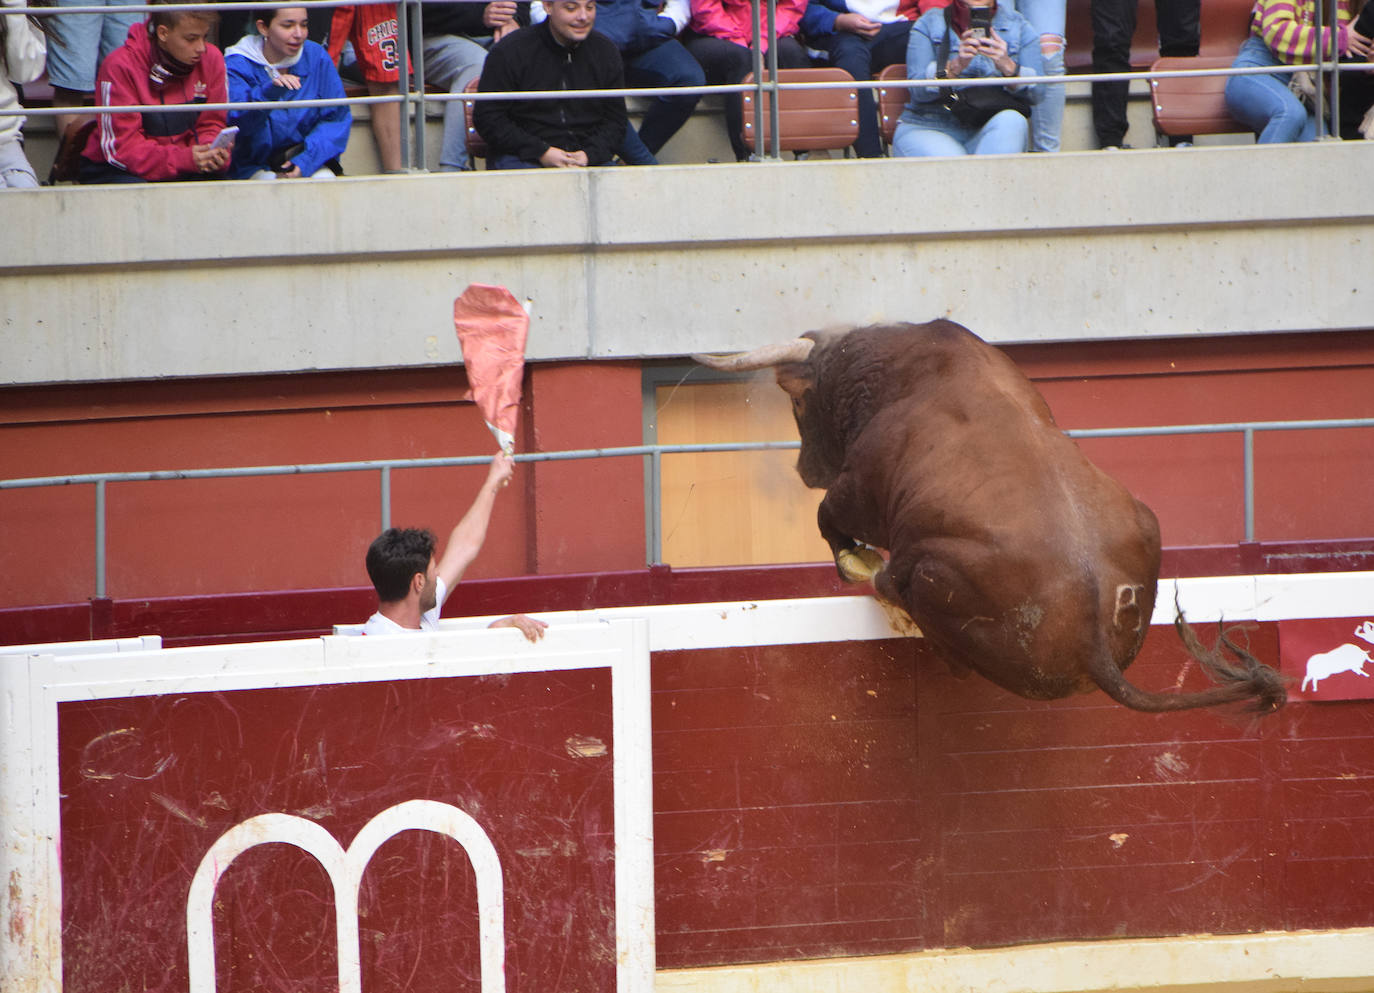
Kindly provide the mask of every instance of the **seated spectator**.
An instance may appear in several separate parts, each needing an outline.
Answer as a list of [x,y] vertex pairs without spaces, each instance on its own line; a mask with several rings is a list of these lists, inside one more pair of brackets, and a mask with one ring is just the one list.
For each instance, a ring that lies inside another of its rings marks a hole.
[[[705,85],[705,76],[701,67],[677,38],[691,17],[689,0],[598,0],[596,30],[610,38],[621,52],[626,85],[633,87],[693,87]],[[699,100],[699,94],[663,95],[652,98],[638,128],[627,130],[627,147],[621,149],[621,157],[631,164],[648,164],[655,160],[635,155],[636,137],[651,157],[656,155],[690,117]]]
[[[1040,34],[1040,44],[1044,76],[1063,76],[1066,71],[1064,61],[1067,0],[1016,0],[1012,5]],[[1066,87],[1058,84],[1045,86],[1040,100],[1033,104],[1031,116],[1031,150],[1037,152],[1056,152],[1060,150],[1062,126],[1066,100]],[[928,10],[947,7],[951,0],[899,0],[898,11],[904,16],[917,19]],[[1116,9],[1107,2],[1097,0],[1094,9],[1101,13],[1112,14]],[[1182,0],[1185,5],[1196,0]],[[1133,22],[1128,38],[1134,31]]]
[[[219,12],[220,16],[216,44],[227,52],[227,43],[231,44],[246,35],[252,35],[254,31],[253,23],[256,17],[256,12],[245,9],[230,8]],[[326,47],[334,9],[326,7],[307,7],[308,29],[307,38]]]
[[224,110],[194,110],[195,104],[227,102],[226,77],[222,52],[207,40],[216,23],[216,15],[209,9],[154,11],[147,22],[130,28],[126,43],[110,55],[100,67],[96,86],[97,106],[152,105],[155,109],[137,112],[97,113],[97,124],[83,150],[78,179],[83,183],[119,183],[218,178],[228,169],[232,146],[215,148],[214,141],[227,124]]
[[[1340,79],[1339,100],[1339,134],[1342,139],[1374,139],[1374,64],[1374,45],[1366,56],[1349,54],[1343,62],[1362,64],[1363,71],[1343,72]],[[1374,2],[1366,2],[1351,27],[1351,34],[1374,39]]]
[[[898,0],[813,0],[808,6],[807,40],[812,47],[827,54],[829,64],[846,71],[856,80],[869,80],[882,69],[905,60],[911,21],[898,12]],[[882,153],[874,91],[870,89],[858,89],[859,131],[854,147],[857,155],[863,158],[880,157]],[[813,28],[813,19],[820,22]]]
[[[1239,67],[1294,65],[1317,60],[1318,45],[1329,52],[1333,27],[1329,24],[1323,26],[1319,41],[1315,25],[1315,0],[1257,0],[1252,17],[1251,33],[1242,46],[1233,65]],[[1255,132],[1258,144],[1314,140],[1316,129],[1315,111],[1290,89],[1290,73],[1263,74],[1228,77],[1225,90],[1226,105],[1232,116]],[[1351,23],[1354,13],[1352,0],[1337,0],[1335,38],[1339,54],[1368,58],[1371,52],[1371,38],[1356,31]]]
[[[1093,73],[1125,73],[1131,71],[1130,55],[1137,22],[1138,0],[1091,0],[1090,11],[1093,38],[1092,69]],[[1194,57],[1200,51],[1200,16],[1201,0],[1153,0],[1158,27],[1159,53],[1162,57]],[[1096,81],[1091,86],[1092,113],[1094,130],[1099,148],[1130,148],[1124,142],[1128,129],[1127,109],[1130,84],[1128,80]],[[1171,136],[1170,145],[1192,141],[1188,136]]]
[[[328,52],[332,61],[338,65],[345,43],[351,43],[363,80],[370,96],[399,95],[399,71],[403,53],[399,52],[398,37],[399,28],[396,5],[384,4],[335,7],[329,34]],[[369,104],[369,118],[381,168],[384,173],[397,173],[403,171],[401,151],[401,110],[399,101]],[[408,72],[410,63],[407,55],[405,61]]]
[[[423,49],[426,83],[446,88],[452,94],[462,93],[471,81],[480,76],[488,51],[494,43],[529,22],[530,3],[513,0],[493,0],[483,3],[460,0],[456,2],[427,2],[423,4]],[[439,160],[439,171],[462,171],[470,167],[464,103],[455,100],[445,103],[443,134]]]
[[[753,7],[749,0],[691,0],[691,19],[682,43],[700,64],[709,85],[739,84],[753,69]],[[807,68],[812,63],[799,38],[803,17],[807,10],[807,0],[778,0],[776,7],[777,63],[780,68]],[[725,97],[725,122],[731,146],[738,162],[747,159],[750,152],[742,136],[743,125],[742,102],[739,93]],[[760,43],[766,56],[770,39],[763,37]]]
[[[625,140],[628,120],[622,97],[477,101],[474,105],[474,125],[489,147],[488,169],[601,166],[610,162]],[[621,58],[614,42],[593,30],[596,14],[596,0],[555,0],[547,5],[547,20],[516,32],[494,45],[485,62],[479,92],[616,89],[624,87]]]
[[[35,19],[20,14],[4,14],[0,19],[0,110],[17,110],[20,106],[17,92],[13,83],[29,83],[42,75],[45,63],[46,37]],[[22,115],[0,116],[0,189],[37,188],[39,184],[34,170],[27,158],[23,147],[22,130],[25,119]],[[5,7],[26,6],[23,0],[4,0]]]
[[[111,9],[106,14],[60,14],[44,18],[53,40],[47,61],[47,73],[53,89],[53,108],[80,108],[92,101],[98,68],[110,54],[123,45],[131,28],[144,22],[146,18],[142,12],[118,12],[119,8],[141,2],[135,0],[55,0],[55,7],[104,6]],[[49,178],[50,182],[74,180],[89,130],[82,130],[95,119],[85,110],[57,114],[54,119],[59,146]]]
[[[484,483],[467,512],[451,532],[442,556],[435,560],[436,537],[428,530],[390,528],[377,537],[366,552],[365,566],[379,598],[379,608],[364,625],[363,635],[380,635],[437,630],[442,605],[471,563],[475,560],[485,540],[497,493],[507,484],[513,473],[513,459],[500,453],[493,460]],[[531,642],[541,639],[548,624],[520,613],[493,621],[488,627],[515,627]]]
[[[308,40],[307,7],[287,7],[260,11],[255,18],[256,33],[245,36],[225,53],[230,102],[289,102],[345,97],[340,77],[323,46]],[[352,116],[347,105],[290,109],[264,108],[229,112],[229,123],[241,128],[234,143],[229,178],[285,179],[342,174],[339,159],[347,146]]]
[[[995,0],[955,0],[945,9],[926,12],[911,30],[906,67],[909,79],[1014,77],[1042,75],[1039,34],[1015,10],[995,5]],[[898,122],[893,142],[894,154],[905,157],[1016,153],[1026,151],[1029,133],[1027,118],[1031,105],[1041,97],[1041,85],[1008,83],[1001,87],[980,87],[988,93],[1022,99],[1022,108],[995,109],[983,120],[960,120],[950,104],[975,88],[916,87],[911,90],[911,97]],[[984,30],[973,26],[974,12],[991,15],[990,26]]]

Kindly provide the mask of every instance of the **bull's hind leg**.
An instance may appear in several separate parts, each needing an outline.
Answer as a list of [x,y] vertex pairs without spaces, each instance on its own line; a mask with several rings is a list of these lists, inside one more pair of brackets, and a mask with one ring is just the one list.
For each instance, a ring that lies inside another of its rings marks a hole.
[[884,567],[884,559],[876,549],[855,540],[843,523],[845,515],[843,511],[851,504],[845,497],[853,489],[845,477],[841,477],[827,492],[818,509],[818,525],[821,535],[831,549],[840,577],[850,583],[861,583],[870,581]]

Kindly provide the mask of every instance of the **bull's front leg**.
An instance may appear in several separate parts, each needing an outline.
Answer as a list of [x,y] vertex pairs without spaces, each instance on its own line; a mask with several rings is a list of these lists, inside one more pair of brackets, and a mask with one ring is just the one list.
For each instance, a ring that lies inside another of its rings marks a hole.
[[827,492],[818,509],[818,524],[821,535],[831,549],[840,577],[850,583],[869,582],[884,567],[884,559],[876,549],[859,543],[850,534],[856,529],[853,512],[856,500],[860,499],[849,477],[842,476]]

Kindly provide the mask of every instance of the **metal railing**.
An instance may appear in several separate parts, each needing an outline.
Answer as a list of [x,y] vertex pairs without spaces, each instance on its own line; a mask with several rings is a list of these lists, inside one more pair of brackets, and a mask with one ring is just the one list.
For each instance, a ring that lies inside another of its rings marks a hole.
[[[280,110],[320,106],[401,103],[403,120],[411,120],[411,105],[418,105],[420,112],[413,115],[413,129],[401,128],[401,156],[405,170],[422,169],[425,161],[425,104],[464,101],[629,97],[645,98],[664,95],[756,93],[757,106],[764,107],[769,117],[769,149],[762,148],[764,130],[755,128],[755,156],[760,159],[780,159],[779,105],[776,96],[780,91],[815,89],[900,89],[1006,85],[1005,78],[868,80],[848,82],[783,83],[778,79],[777,46],[771,43],[765,55],[759,43],[762,36],[775,37],[776,0],[753,0],[753,83],[687,87],[625,88],[584,91],[568,90],[509,93],[426,93],[423,45],[417,42],[423,35],[422,5],[414,0],[397,3],[398,45],[409,52],[416,89],[410,90],[411,73],[398,73],[398,94],[323,100],[295,100],[288,102],[232,102],[197,104],[197,110],[240,110],[261,107]],[[1333,80],[1331,101],[1337,138],[1339,134],[1339,82],[1341,73],[1369,71],[1370,63],[1341,64],[1335,52],[1323,52],[1317,62],[1292,65],[1210,69],[1030,76],[1016,77],[1016,83],[1058,85],[1171,78],[1176,77],[1317,73],[1317,138],[1327,136],[1324,108],[1327,77]],[[123,13],[213,8],[217,10],[262,10],[261,2],[235,2],[121,6],[9,7],[5,13],[34,15]],[[53,116],[77,112],[92,113],[91,108],[18,108],[12,111],[0,110],[0,116]],[[99,113],[129,113],[150,109],[139,105],[100,107]],[[299,0],[293,7],[338,7],[337,0]],[[356,6],[390,3],[395,0],[357,0]],[[1320,36],[1321,11],[1315,26]],[[775,95],[765,102],[764,93]]]
[[[380,528],[391,526],[391,473],[396,470],[486,465],[492,456],[459,456],[220,468],[96,473],[0,480],[0,491],[75,485],[95,486],[95,597],[106,596],[107,487],[109,483],[280,476],[346,472],[378,472],[380,477]],[[1244,524],[1245,542],[1255,541],[1254,440],[1258,432],[1374,428],[1374,417],[1299,421],[1259,421],[1209,424],[1067,430],[1065,434],[1076,439],[1124,438],[1238,433],[1242,436]],[[517,464],[619,457],[645,457],[647,466],[646,506],[649,531],[647,557],[649,565],[662,563],[660,521],[662,456],[675,454],[799,450],[800,441],[660,445],[656,444],[515,454]]]

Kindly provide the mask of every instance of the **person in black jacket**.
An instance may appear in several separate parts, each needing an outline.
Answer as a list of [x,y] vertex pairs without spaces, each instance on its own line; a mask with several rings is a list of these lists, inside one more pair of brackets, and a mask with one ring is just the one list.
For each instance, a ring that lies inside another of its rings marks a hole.
[[[496,42],[529,22],[529,3],[512,0],[495,0],[484,2],[423,2],[423,48],[426,82],[446,88],[452,94],[459,94],[480,74],[489,49]],[[453,99],[445,104],[444,125],[439,164],[439,171],[461,171],[469,168],[464,104]]]
[[[618,97],[475,101],[474,126],[489,146],[488,169],[601,166],[610,162],[624,142],[628,123],[624,100]],[[547,20],[515,32],[493,46],[482,70],[479,92],[621,89],[624,85],[622,60],[616,44],[594,30],[596,0],[554,0],[546,5]]]

